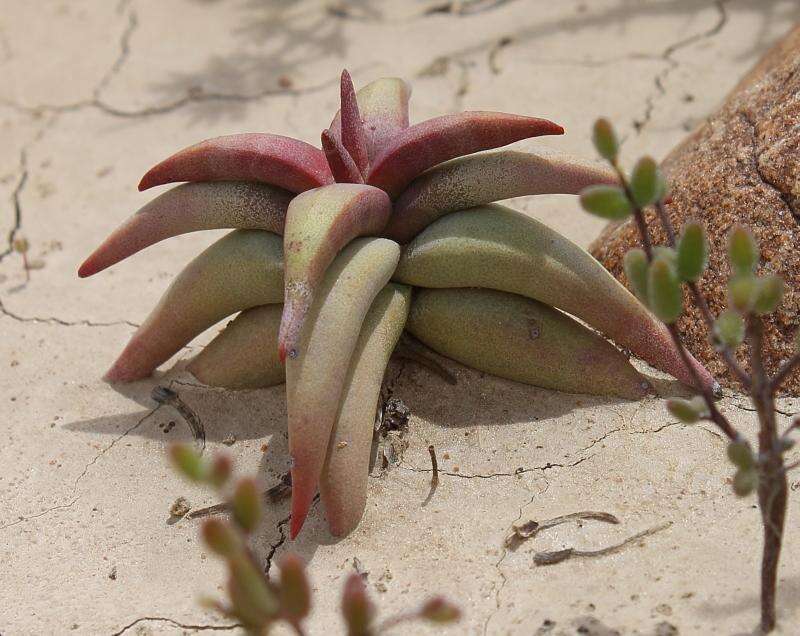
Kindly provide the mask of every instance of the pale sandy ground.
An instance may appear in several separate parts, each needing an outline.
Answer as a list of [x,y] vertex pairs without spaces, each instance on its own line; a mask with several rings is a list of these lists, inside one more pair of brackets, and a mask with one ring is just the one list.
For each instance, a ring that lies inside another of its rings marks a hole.
[[[263,0],[1,1],[0,6],[0,228],[3,240],[14,227],[31,242],[31,257],[39,266],[27,284],[18,255],[3,255],[0,269],[0,634],[191,633],[226,625],[195,602],[222,582],[221,566],[198,548],[196,521],[169,522],[169,506],[181,494],[197,507],[214,499],[178,480],[164,461],[166,443],[190,438],[177,413],[148,399],[153,385],[171,383],[204,422],[213,451],[231,434],[238,440],[230,449],[244,471],[258,471],[268,486],[287,468],[283,388],[239,394],[189,386],[190,375],[173,373],[117,390],[98,379],[175,273],[217,235],[207,234],[177,238],[89,280],[76,279],[77,263],[122,219],[153,196],[136,192],[137,179],[153,162],[198,139],[231,132],[268,130],[315,142],[337,106],[336,75],[346,65],[360,84],[382,75],[403,75],[414,83],[412,119],[464,108],[486,108],[546,116],[567,126],[566,137],[526,145],[592,155],[586,131],[597,114],[610,116],[626,134],[628,157],[646,151],[661,156],[721,99],[765,49],[800,16],[796,1],[606,0],[484,1],[475,14],[426,13],[424,2],[349,2],[333,16],[322,3]],[[326,533],[318,507],[297,543],[285,540],[286,503],[269,510],[257,543],[260,556],[294,550],[307,559],[317,596],[311,633],[340,633],[336,613],[340,585],[358,557],[383,615],[411,606],[432,592],[444,592],[464,607],[464,621],[449,634],[738,634],[751,632],[757,620],[758,522],[754,502],[732,497],[722,441],[712,430],[671,422],[659,398],[633,404],[557,393],[497,380],[454,365],[455,388],[417,367],[393,365],[395,391],[412,409],[410,444],[400,467],[370,481],[369,507],[357,532],[337,542]],[[584,509],[611,511],[623,519],[621,526],[564,525],[511,552],[501,547],[512,522],[560,515]],[[799,500],[792,500],[781,578],[780,614],[785,633],[800,632],[800,545],[793,530]],[[555,197],[514,202],[586,246],[600,228],[569,199]],[[532,552],[574,545],[596,549],[667,521],[672,526],[612,556],[534,567]],[[435,444],[444,472],[433,500],[422,508],[429,486],[427,445]],[[721,408],[738,425],[751,426],[744,398],[732,395]],[[679,388],[662,382],[661,392],[673,395]],[[284,74],[293,84],[288,91],[278,81]]]

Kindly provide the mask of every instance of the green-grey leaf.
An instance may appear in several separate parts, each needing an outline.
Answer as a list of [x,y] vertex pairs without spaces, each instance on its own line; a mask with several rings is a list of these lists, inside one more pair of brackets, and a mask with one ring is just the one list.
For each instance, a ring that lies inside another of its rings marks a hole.
[[618,153],[619,147],[618,139],[612,125],[607,119],[601,118],[596,121],[593,127],[593,134],[592,138],[595,148],[602,157],[611,162],[615,161]]
[[643,303],[647,303],[647,286],[648,270],[649,264],[645,252],[639,248],[635,248],[628,251],[625,255],[623,262],[624,270],[630,282],[635,294]]
[[728,282],[728,294],[731,306],[742,312],[749,312],[753,307],[759,291],[758,280],[750,273],[736,275]]
[[679,278],[684,281],[694,281],[698,280],[707,266],[708,258],[708,246],[706,237],[702,226],[696,222],[688,222],[684,227],[677,244],[677,259],[676,264]]
[[580,201],[585,210],[602,218],[613,220],[621,220],[626,218],[632,213],[632,208],[623,190],[619,186],[603,185],[595,185],[585,188],[580,195]]
[[757,471],[753,469],[747,470],[738,470],[734,476],[733,483],[733,489],[737,496],[743,497],[752,493],[758,485],[758,475]]
[[632,196],[637,205],[642,208],[655,203],[658,199],[661,188],[662,189],[658,166],[652,157],[647,156],[640,159],[635,165],[631,175],[630,188]]
[[745,324],[742,315],[736,310],[729,309],[722,312],[715,321],[714,328],[714,335],[719,342],[728,347],[735,348],[741,344],[744,338],[745,332]]
[[778,307],[782,299],[784,291],[784,281],[782,277],[772,274],[758,279],[757,292],[753,307],[754,311],[759,314],[768,314],[774,312]]
[[699,421],[701,415],[698,412],[688,400],[680,399],[671,399],[667,401],[667,407],[670,413],[681,422],[687,424],[693,424]]
[[682,296],[680,284],[674,268],[666,259],[657,259],[650,266],[648,276],[648,305],[651,310],[659,319],[668,324],[675,322],[682,313]]
[[746,228],[742,226],[735,226],[729,235],[728,248],[729,257],[732,270],[737,274],[741,275],[750,274],[754,271],[759,259],[759,250],[755,240],[751,232]]
[[752,470],[755,466],[755,459],[750,444],[745,440],[741,439],[737,439],[730,442],[727,447],[727,454],[729,459],[734,465],[743,470]]

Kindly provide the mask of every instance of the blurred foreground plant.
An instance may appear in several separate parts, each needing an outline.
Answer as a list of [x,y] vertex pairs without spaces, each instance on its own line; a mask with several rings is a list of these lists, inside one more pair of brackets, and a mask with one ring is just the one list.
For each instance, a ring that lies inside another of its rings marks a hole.
[[[259,525],[262,515],[262,496],[254,479],[246,477],[231,485],[232,461],[227,455],[220,454],[209,460],[204,459],[188,446],[175,444],[169,451],[172,463],[180,473],[193,482],[207,485],[228,496],[229,521],[213,518],[206,520],[202,527],[202,538],[207,547],[226,562],[228,568],[227,603],[209,598],[203,603],[236,621],[249,633],[256,635],[267,634],[276,623],[284,622],[298,635],[306,634],[303,624],[311,611],[311,590],[302,560],[296,554],[286,554],[279,563],[280,575],[277,581],[270,580],[248,545],[248,538]],[[399,613],[378,623],[374,604],[370,601],[360,573],[353,573],[347,579],[342,591],[341,609],[348,636],[376,636],[394,627],[411,621],[422,620],[441,625],[460,620],[460,610],[441,596],[432,597],[415,610]]]
[[[600,118],[594,125],[593,138],[596,149],[617,173],[620,185],[599,185],[586,188],[581,194],[581,203],[587,211],[605,219],[620,220],[633,216],[641,238],[642,248],[631,249],[624,258],[624,270],[636,295],[665,324],[689,371],[695,374],[688,352],[682,343],[676,323],[683,310],[683,285],[687,285],[690,296],[708,325],[714,345],[753,402],[759,422],[758,453],[754,452],[750,444],[716,407],[713,391],[708,388],[691,400],[669,399],[667,406],[671,413],[685,424],[706,420],[716,425],[728,439],[727,455],[736,468],[733,480],[733,490],[741,498],[757,491],[764,536],[761,575],[761,630],[766,633],[775,628],[777,570],[782,543],[787,501],[787,471],[795,466],[785,464],[784,453],[794,445],[789,436],[800,423],[797,419],[782,433],[777,430],[775,397],[782,384],[800,362],[800,354],[796,353],[770,378],[763,365],[763,316],[774,312],[781,303],[785,282],[777,275],[757,276],[755,272],[760,258],[759,248],[749,230],[740,226],[733,227],[728,240],[728,252],[731,274],[728,284],[729,307],[717,316],[713,316],[697,284],[708,264],[708,244],[703,227],[695,221],[686,222],[678,237],[665,210],[667,185],[654,159],[642,157],[627,177],[618,160],[619,143],[610,122]],[[667,238],[669,246],[652,246],[644,210],[652,206]],[[748,346],[750,364],[748,372],[737,362],[734,353],[744,343]]]

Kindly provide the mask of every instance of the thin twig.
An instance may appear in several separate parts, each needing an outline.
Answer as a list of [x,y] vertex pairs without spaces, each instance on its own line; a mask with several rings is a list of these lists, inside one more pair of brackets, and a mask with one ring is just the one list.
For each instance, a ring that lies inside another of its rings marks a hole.
[[[668,331],[685,367],[692,377],[695,387],[699,389],[709,411],[709,419],[721,429],[731,440],[736,439],[740,436],[715,406],[715,399],[711,389],[706,387],[702,381],[697,371],[691,363],[688,353],[682,342],[677,328],[673,323],[667,326]],[[612,164],[616,172],[633,210],[633,215],[639,229],[640,236],[649,264],[653,261],[652,248],[643,210],[635,202],[626,177],[618,163],[615,160]],[[670,226],[665,214],[661,221]],[[674,243],[674,230],[671,234]]]
[[[291,472],[286,472],[281,477],[279,483],[263,492],[263,496],[266,501],[273,504],[279,502],[287,497],[291,492]],[[220,514],[230,512],[232,506],[227,502],[223,502],[207,507],[190,511],[187,515],[188,518],[192,519]]]
[[188,425],[192,433],[200,455],[205,450],[206,440],[205,430],[199,418],[193,410],[179,397],[178,393],[166,387],[160,385],[153,388],[151,394],[151,398],[159,404],[165,404],[173,407],[181,415]]
[[551,519],[540,522],[534,520],[530,520],[522,524],[516,524],[512,526],[512,533],[506,538],[504,543],[506,547],[512,550],[516,550],[523,542],[536,536],[539,532],[571,521],[590,520],[595,520],[613,524],[620,524],[619,519],[611,513],[590,511],[583,511],[559,516]]
[[432,469],[432,475],[430,485],[430,490],[425,500],[422,505],[424,507],[429,503],[438,487],[439,481],[438,463],[434,446],[429,444],[428,450],[431,459]]
[[645,530],[625,539],[620,543],[597,550],[581,550],[573,548],[568,548],[556,551],[540,552],[534,554],[534,563],[537,565],[552,565],[566,560],[572,558],[581,557],[585,557],[589,558],[607,556],[620,550],[630,544],[648,536],[652,535],[665,529],[673,524],[669,521]]
[[800,364],[800,351],[791,357],[787,362],[782,365],[770,382],[770,390],[774,393],[780,390],[783,383],[788,377]]

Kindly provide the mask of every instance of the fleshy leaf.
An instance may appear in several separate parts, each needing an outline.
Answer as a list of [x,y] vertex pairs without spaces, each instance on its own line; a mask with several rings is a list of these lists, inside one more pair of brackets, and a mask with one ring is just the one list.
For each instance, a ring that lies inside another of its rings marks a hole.
[[187,183],[169,190],[148,203],[121,225],[87,258],[78,271],[80,277],[90,276],[153,244],[171,237],[195,231],[226,228],[239,229],[261,229],[282,235],[287,209],[293,195],[287,191],[270,185],[244,182],[213,183]]
[[[407,83],[399,78],[381,78],[366,85],[359,90],[356,95],[367,143],[368,154],[370,162],[401,131],[409,126],[409,110],[408,106],[411,90]],[[338,112],[331,123],[330,130],[334,137],[341,140],[341,112]]]
[[349,241],[358,236],[377,235],[384,227],[391,211],[391,204],[386,194],[380,190],[370,186],[354,184],[335,184],[301,194],[292,201],[289,207],[284,233],[285,289],[284,313],[279,336],[279,354],[282,360],[293,351],[308,308],[313,300],[314,290],[325,270],[337,254]]
[[343,145],[327,129],[321,133],[321,144],[333,176],[337,183],[354,183],[359,184],[363,183],[363,177],[356,164],[353,159]]
[[340,91],[341,107],[341,143],[352,158],[361,175],[366,175],[368,168],[368,155],[366,138],[357,100],[351,77],[345,69],[341,75]]
[[280,576],[279,597],[282,614],[293,621],[298,621],[303,619],[309,614],[311,606],[311,592],[303,561],[297,555],[290,553],[283,556],[280,563]]
[[646,395],[649,385],[616,347],[565,314],[537,301],[519,295],[488,289],[418,289],[415,293],[407,328],[410,333],[439,353],[471,367],[500,377],[538,386],[567,392],[617,396],[629,399],[638,399]]
[[542,156],[508,150],[463,157],[435,166],[412,181],[395,203],[392,215],[385,231],[386,236],[402,243],[409,241],[433,221],[448,213],[519,196],[546,194],[576,194],[586,187],[595,184],[615,184],[618,180],[611,170],[600,165],[579,160],[567,155],[548,155]]
[[253,230],[236,230],[214,243],[190,263],[175,279],[146,320],[139,328],[105,377],[109,382],[129,382],[149,376],[154,369],[177,352],[197,335],[220,320],[238,311],[259,305],[281,302],[283,293],[283,255],[280,237],[268,232]]
[[331,183],[333,179],[323,152],[307,143],[284,136],[262,133],[245,133],[209,139],[180,151],[155,166],[146,173],[139,184],[139,191],[171,182],[190,181],[257,181],[277,186],[296,193]]
[[254,389],[282,384],[285,380],[284,366],[279,359],[277,348],[278,334],[283,308],[282,303],[255,307],[243,311],[232,321],[190,362],[187,368],[197,379],[207,385],[232,389]]
[[350,360],[355,349],[363,321],[375,297],[388,281],[399,259],[399,245],[386,239],[359,238],[347,245],[329,267],[315,295],[297,345],[298,356],[286,360],[289,448],[292,464],[292,504],[290,534],[293,539],[301,529],[318,486],[343,389]]
[[344,586],[342,600],[342,612],[347,628],[347,636],[367,636],[372,633],[371,626],[374,620],[375,609],[367,594],[363,580],[358,573],[353,573],[347,579]]
[[[563,310],[583,320],[654,366],[669,373],[686,384],[693,384],[692,375],[685,367],[665,327],[657,321],[633,295],[585,251],[558,233],[530,217],[497,204],[454,213],[440,218],[407,245],[393,280],[423,287],[486,287],[523,295]],[[690,358],[705,387],[714,388],[715,381],[705,368]]]
[[437,164],[460,156],[503,146],[527,138],[544,135],[563,134],[564,128],[548,120],[496,112],[478,111],[469,111],[458,114],[446,115],[423,122],[402,130],[374,160],[366,182],[384,190],[394,199],[418,175]]
[[405,324],[410,305],[411,288],[390,283],[377,295],[364,320],[345,380],[337,417],[328,445],[327,456],[320,480],[320,492],[331,534],[343,537],[356,527],[366,505],[366,493],[375,414],[386,366]]

